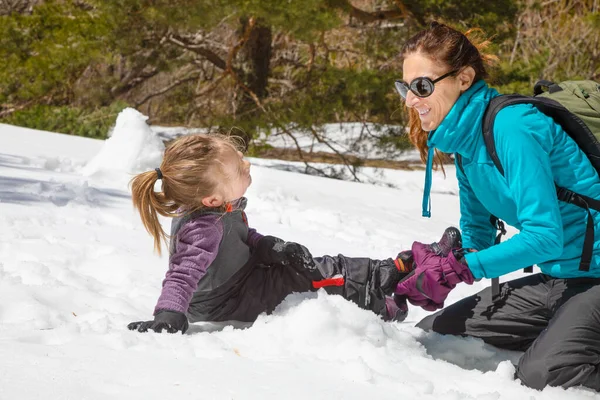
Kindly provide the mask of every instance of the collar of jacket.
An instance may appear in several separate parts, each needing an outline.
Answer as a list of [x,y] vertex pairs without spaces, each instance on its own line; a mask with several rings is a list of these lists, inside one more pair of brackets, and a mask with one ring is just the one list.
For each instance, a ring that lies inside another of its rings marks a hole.
[[241,198],[231,201],[230,203],[232,206],[234,211],[235,210],[240,209],[244,211],[247,205],[247,198],[245,197],[241,197]]
[[472,85],[468,90],[461,94],[449,112],[437,128],[429,133],[428,140],[428,147],[433,147],[445,153],[457,153],[469,159],[473,158],[477,143],[482,136],[482,119],[488,104],[490,100],[499,94],[495,89],[489,88],[483,80],[479,80]]
[[489,101],[494,97],[498,96],[498,92],[494,89],[488,87],[484,80],[478,80],[468,90],[461,94],[446,116],[437,128],[428,134],[428,143],[429,150],[427,159],[422,207],[422,214],[425,218],[431,216],[430,194],[432,181],[432,167],[435,148],[446,153],[457,153],[468,159],[473,159],[478,141],[482,139],[482,120]]

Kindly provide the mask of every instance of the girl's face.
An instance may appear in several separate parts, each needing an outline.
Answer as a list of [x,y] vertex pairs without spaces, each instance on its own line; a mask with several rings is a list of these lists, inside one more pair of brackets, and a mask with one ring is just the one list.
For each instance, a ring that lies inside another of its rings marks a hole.
[[[430,96],[422,98],[415,95],[412,91],[408,91],[405,102],[407,106],[414,109],[418,112],[423,131],[430,131],[434,130],[438,127],[450,110],[460,95],[463,88],[461,81],[458,77],[451,75],[435,83],[434,91]],[[424,77],[434,80],[449,72],[449,67],[440,65],[430,58],[422,53],[416,52],[408,55],[404,58],[403,67],[403,80],[410,84],[415,78]]]
[[240,151],[235,150],[230,151],[226,151],[226,160],[224,160],[224,170],[226,177],[220,187],[225,202],[241,198],[246,192],[252,181],[250,173],[250,163],[244,157]]

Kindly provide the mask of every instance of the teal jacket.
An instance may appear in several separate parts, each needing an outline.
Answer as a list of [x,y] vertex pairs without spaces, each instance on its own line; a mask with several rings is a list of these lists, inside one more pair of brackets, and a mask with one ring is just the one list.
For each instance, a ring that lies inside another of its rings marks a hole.
[[[428,142],[430,153],[426,176],[426,186],[424,196],[424,216],[429,202],[429,189],[431,185],[431,157],[433,148],[448,153],[461,154],[464,173],[457,167],[461,216],[460,223],[464,247],[479,250],[466,256],[466,260],[475,278],[494,278],[537,263],[544,274],[559,278],[582,277],[600,277],[600,213],[592,211],[595,223],[595,242],[591,266],[587,273],[578,270],[585,235],[587,212],[583,209],[557,200],[555,184],[586,196],[600,199],[600,178],[585,155],[559,125],[531,105],[515,105],[504,108],[497,115],[494,126],[494,135],[498,157],[505,171],[504,177],[498,171],[486,149],[482,133],[483,114],[490,100],[499,93],[479,80],[462,94],[437,129],[430,132]],[[509,239],[494,246],[495,231],[489,220],[492,214],[521,231]]]

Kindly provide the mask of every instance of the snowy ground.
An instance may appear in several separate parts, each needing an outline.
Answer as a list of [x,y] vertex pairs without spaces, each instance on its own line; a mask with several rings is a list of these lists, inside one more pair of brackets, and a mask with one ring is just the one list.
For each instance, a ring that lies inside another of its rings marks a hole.
[[311,132],[300,132],[292,130],[295,141],[284,132],[275,131],[267,137],[263,136],[261,138],[274,147],[287,148],[296,148],[296,143],[304,152],[333,152],[333,150],[345,155],[353,155],[365,159],[380,159],[410,161],[419,162],[418,151],[402,151],[395,149],[390,145],[382,147],[375,145],[388,131],[398,130],[397,127],[368,123],[346,123],[342,124],[333,123],[324,125],[318,132],[320,139],[326,140],[327,144],[320,142]]
[[[151,317],[168,260],[152,254],[152,242],[132,208],[127,186],[132,171],[157,167],[161,146],[134,112],[123,114],[115,133],[107,142],[0,125],[0,375],[0,399],[365,399],[577,399],[600,398],[589,390],[548,388],[541,392],[525,388],[512,379],[512,364],[521,354],[500,351],[475,340],[426,334],[413,326],[427,312],[413,307],[405,323],[387,323],[337,296],[321,293],[290,296],[272,316],[262,316],[252,327],[244,329],[197,323],[186,335],[144,334],[127,331],[126,323]],[[458,199],[453,169],[445,181],[440,173],[434,177],[431,220],[420,218],[423,172],[385,171],[377,177],[394,184],[395,188],[325,179],[291,172],[295,164],[272,160],[253,160],[253,184],[247,194],[249,223],[261,232],[304,243],[316,255],[328,253],[387,258],[410,246],[413,240],[435,241],[445,227],[458,222]],[[450,295],[450,303],[489,284],[484,280],[472,286],[461,285]],[[375,171],[364,169],[363,174],[375,176]]]

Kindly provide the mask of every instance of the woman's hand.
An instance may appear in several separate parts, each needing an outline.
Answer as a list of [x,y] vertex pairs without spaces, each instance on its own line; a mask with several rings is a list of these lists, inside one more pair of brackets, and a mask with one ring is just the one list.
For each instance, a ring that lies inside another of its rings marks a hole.
[[395,292],[395,296],[404,296],[414,305],[420,306],[426,310],[432,311],[443,308],[445,300],[450,292],[460,281],[471,285],[475,280],[464,259],[462,249],[452,251],[446,256],[440,255],[430,246],[415,241],[412,247],[415,269],[413,275],[399,283]]

